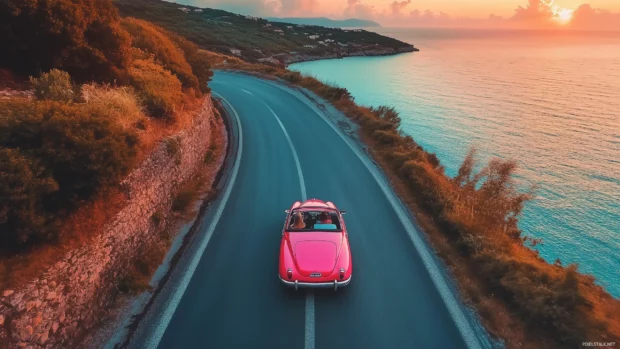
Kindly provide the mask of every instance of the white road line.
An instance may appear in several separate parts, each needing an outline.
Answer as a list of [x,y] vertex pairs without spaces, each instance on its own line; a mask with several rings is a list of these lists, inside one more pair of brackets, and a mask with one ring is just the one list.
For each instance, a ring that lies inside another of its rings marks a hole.
[[[300,163],[300,161],[294,146],[292,140],[289,135],[280,119],[270,106],[261,100],[259,99],[261,103],[265,105],[265,106],[271,113],[275,118],[282,130],[286,138],[295,161],[299,179],[300,180],[301,196],[303,202],[307,199],[305,183]],[[244,92],[250,95],[254,96],[254,94],[244,89],[240,89]]]
[[243,134],[241,124],[237,113],[230,103],[213,91],[214,94],[227,104],[232,111],[238,128],[238,151],[232,171],[230,179],[227,183],[224,193],[206,233],[200,242],[199,248],[190,263],[186,272],[179,283],[176,287],[172,296],[158,322],[153,330],[152,334],[145,344],[145,348],[153,349],[157,348],[184,293],[213,234],[213,232],[222,214],[230,195],[238,173],[242,154],[243,144]]
[[312,290],[308,290],[306,294],[305,313],[305,328],[304,345],[304,349],[315,349],[315,313],[314,298],[314,294]]
[[[312,291],[308,290],[306,294],[305,303],[305,323],[304,346],[305,349],[315,349],[315,318],[314,295]],[[300,182],[302,201],[306,201],[307,197],[304,179],[299,159],[291,139],[283,124],[280,119],[270,106],[261,100],[260,100],[276,119],[282,130],[288,142],[295,161]],[[254,94],[244,89],[240,89],[244,92],[252,96]]]
[[460,304],[444,278],[438,266],[425,243],[418,234],[416,229],[405,210],[393,193],[388,183],[384,180],[379,172],[372,164],[369,158],[361,153],[359,149],[342,131],[323,115],[313,103],[286,88],[264,80],[259,80],[270,85],[280,89],[295,97],[311,109],[326,123],[332,128],[357,156],[376,181],[387,199],[390,203],[410,238],[416,250],[420,256],[425,266],[428,271],[432,281],[439,293],[464,341],[468,347],[473,349],[482,348],[481,342],[471,323],[466,316]]

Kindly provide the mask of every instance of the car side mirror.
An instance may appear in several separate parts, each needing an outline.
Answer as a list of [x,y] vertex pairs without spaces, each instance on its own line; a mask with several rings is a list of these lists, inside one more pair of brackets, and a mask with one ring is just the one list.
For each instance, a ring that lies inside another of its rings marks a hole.
[[287,214],[291,213],[290,212],[290,210],[285,210],[284,212]]
[[346,214],[346,210],[341,210],[340,213],[342,215]]

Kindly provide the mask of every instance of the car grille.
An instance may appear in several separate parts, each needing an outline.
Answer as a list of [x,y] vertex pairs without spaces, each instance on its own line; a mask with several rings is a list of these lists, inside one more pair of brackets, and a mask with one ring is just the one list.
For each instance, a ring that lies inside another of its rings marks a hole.
[[311,272],[310,277],[321,277],[321,273],[312,273]]

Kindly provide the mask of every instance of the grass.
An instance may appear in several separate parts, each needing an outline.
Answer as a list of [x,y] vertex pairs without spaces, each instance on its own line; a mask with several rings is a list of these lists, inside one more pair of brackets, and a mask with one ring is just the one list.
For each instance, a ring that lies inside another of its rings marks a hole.
[[110,85],[100,85],[92,83],[81,86],[82,97],[85,101],[85,105],[86,111],[90,114],[101,115],[106,118],[113,120],[124,129],[146,128],[146,120],[145,110],[137,96],[133,88],[125,86],[119,87],[114,87]]

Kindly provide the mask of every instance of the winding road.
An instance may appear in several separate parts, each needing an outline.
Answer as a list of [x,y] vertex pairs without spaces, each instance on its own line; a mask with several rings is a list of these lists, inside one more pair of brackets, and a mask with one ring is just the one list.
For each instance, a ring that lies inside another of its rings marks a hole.
[[[223,191],[204,216],[200,228],[133,336],[128,348],[196,348],[319,348],[478,348],[484,346],[484,334],[473,323],[445,281],[445,277],[406,212],[377,171],[350,138],[346,136],[305,96],[277,84],[245,75],[217,72],[210,85],[232,115],[239,145]],[[354,266],[353,278],[350,285],[335,292],[331,290],[296,291],[281,286],[277,274],[279,247],[285,211],[295,200],[317,198],[332,202],[345,211]]]

